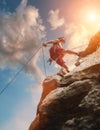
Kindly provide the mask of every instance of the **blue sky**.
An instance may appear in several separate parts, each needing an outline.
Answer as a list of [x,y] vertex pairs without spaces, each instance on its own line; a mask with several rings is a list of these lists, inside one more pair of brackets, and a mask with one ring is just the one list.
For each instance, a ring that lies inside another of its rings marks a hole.
[[[64,47],[65,48],[72,49],[79,46],[83,44],[87,44],[90,38],[93,34],[99,30],[100,26],[100,11],[99,7],[100,1],[98,0],[40,0],[0,0],[0,91],[8,84],[20,69],[24,66],[23,70],[16,78],[0,96],[0,130],[27,130],[30,124],[35,117],[36,107],[38,103],[39,99],[41,95],[42,87],[41,83],[45,77],[44,66],[43,60],[42,49],[34,56],[29,64],[26,64],[30,58],[38,49],[45,40],[49,40],[57,38],[61,36],[66,36],[67,42]],[[56,73],[59,69],[54,62],[50,67],[46,62],[46,71],[47,75],[52,75]],[[65,58],[69,67],[73,66],[73,60],[76,58],[67,56]],[[48,47],[46,50],[44,47],[45,58],[45,62],[49,58]],[[78,51],[84,48],[78,48],[74,51]]]

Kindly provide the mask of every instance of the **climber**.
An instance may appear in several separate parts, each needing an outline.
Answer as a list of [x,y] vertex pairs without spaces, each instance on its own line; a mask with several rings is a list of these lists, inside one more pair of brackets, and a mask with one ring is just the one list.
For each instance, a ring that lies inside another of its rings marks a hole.
[[96,33],[90,40],[88,46],[85,50],[78,53],[79,57],[76,63],[75,64],[76,66],[80,65],[80,60],[84,57],[85,57],[90,54],[91,54],[97,50],[100,46],[100,31]]
[[49,44],[53,45],[51,46],[49,51],[50,53],[50,57],[48,61],[49,63],[50,61],[50,65],[52,61],[54,61],[59,65],[64,68],[65,68],[66,71],[69,72],[69,69],[66,65],[64,60],[63,59],[64,55],[68,53],[68,54],[72,54],[79,55],[77,53],[70,50],[66,50],[61,47],[63,46],[65,42],[65,38],[63,37],[61,37],[55,40],[53,40],[43,43],[43,47],[44,45],[45,47]]

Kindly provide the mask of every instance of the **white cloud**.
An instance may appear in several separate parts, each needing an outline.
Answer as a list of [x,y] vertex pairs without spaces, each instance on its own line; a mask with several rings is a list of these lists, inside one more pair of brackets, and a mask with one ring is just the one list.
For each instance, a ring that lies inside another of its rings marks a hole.
[[64,18],[60,18],[59,13],[60,12],[57,8],[57,10],[51,10],[49,11],[49,15],[48,22],[50,23],[51,27],[52,30],[58,29],[57,28],[62,26],[62,24],[63,26],[65,22]]
[[[98,31],[98,27],[95,26],[95,27],[92,26],[91,28],[85,24],[76,24],[70,23],[72,24],[67,24],[65,27],[65,35],[70,35],[70,39],[69,37],[68,41],[65,41],[68,43],[67,47],[71,49],[72,47],[72,49],[76,48],[76,50],[80,50],[79,51],[85,48],[88,44],[91,37]],[[83,44],[83,48],[82,46]]]
[[[42,21],[39,15],[38,9],[32,6],[26,6],[27,2],[27,0],[22,0],[21,4],[20,5],[16,10],[17,11],[13,13],[7,12],[9,13],[0,13],[0,68],[4,68],[9,65],[23,64],[23,65],[26,64],[28,58],[34,54],[41,45],[41,41],[45,36],[45,27],[43,26],[41,21]],[[37,68],[37,67],[36,63],[39,55],[35,57],[33,57],[31,67],[31,74],[32,72],[35,73]],[[27,63],[26,67],[29,71],[30,68],[30,65],[28,64]],[[40,71],[38,67],[38,72]]]
[[86,44],[90,37],[90,35],[88,31],[85,27],[85,26],[80,24],[78,25],[71,24],[66,26],[66,31],[65,32],[67,35],[70,34],[69,44],[68,47],[70,48],[71,47],[72,48],[77,47],[83,44]]

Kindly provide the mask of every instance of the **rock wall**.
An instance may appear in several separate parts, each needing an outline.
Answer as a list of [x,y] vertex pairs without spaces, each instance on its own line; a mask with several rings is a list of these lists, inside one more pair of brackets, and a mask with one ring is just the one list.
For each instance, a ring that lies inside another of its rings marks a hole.
[[30,126],[29,130],[100,130],[100,64],[98,63],[99,64],[92,65],[80,71],[75,72],[68,74],[62,78],[60,76],[59,80],[58,78],[51,79],[48,83],[46,79],[44,82],[43,85],[43,92],[42,97],[38,106],[38,109],[36,118],[32,123]]

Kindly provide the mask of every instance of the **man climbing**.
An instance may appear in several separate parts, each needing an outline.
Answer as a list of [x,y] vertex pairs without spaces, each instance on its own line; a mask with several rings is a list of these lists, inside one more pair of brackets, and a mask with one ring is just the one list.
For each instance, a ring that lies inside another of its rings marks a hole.
[[80,60],[84,57],[85,57],[90,54],[91,54],[97,50],[100,46],[100,31],[96,33],[90,40],[87,48],[83,51],[79,52],[78,56],[79,54],[79,57],[76,63],[75,64],[76,66],[80,65]]
[[51,46],[49,51],[50,53],[50,57],[48,61],[50,62],[50,65],[52,61],[54,61],[59,65],[62,67],[64,67],[67,72],[69,72],[69,69],[66,65],[64,60],[63,59],[64,55],[68,53],[68,54],[72,54],[79,55],[77,53],[70,50],[66,50],[61,47],[63,46],[65,42],[65,38],[63,37],[61,37],[55,40],[52,40],[42,44],[44,45],[42,46],[46,46],[45,47],[49,44],[53,45]]

